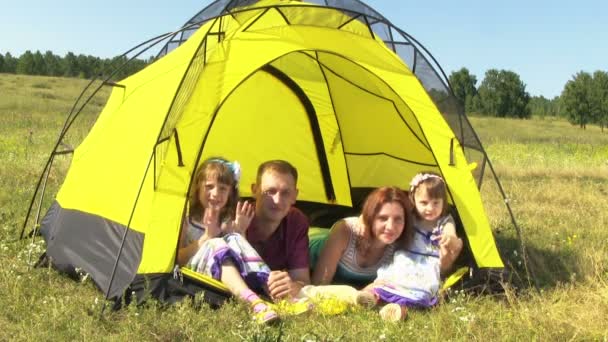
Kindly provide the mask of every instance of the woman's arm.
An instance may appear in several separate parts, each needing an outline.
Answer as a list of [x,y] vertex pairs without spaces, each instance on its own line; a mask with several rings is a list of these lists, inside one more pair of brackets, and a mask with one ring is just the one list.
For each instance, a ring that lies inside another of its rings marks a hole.
[[344,220],[339,220],[332,228],[320,254],[312,277],[312,283],[316,285],[322,285],[329,284],[332,280],[335,274],[337,267],[337,265],[347,246],[351,233],[349,228]]

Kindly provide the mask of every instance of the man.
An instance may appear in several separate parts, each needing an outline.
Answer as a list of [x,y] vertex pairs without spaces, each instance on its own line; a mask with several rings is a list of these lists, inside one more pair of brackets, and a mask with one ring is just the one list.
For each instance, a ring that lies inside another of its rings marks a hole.
[[255,200],[255,215],[246,232],[246,238],[256,250],[271,269],[267,285],[270,295],[274,299],[296,296],[302,287],[310,283],[309,269],[308,238],[308,219],[303,213],[294,207],[298,193],[297,184],[298,173],[294,166],[283,160],[272,160],[261,164],[258,169],[256,183],[252,185],[252,193]]

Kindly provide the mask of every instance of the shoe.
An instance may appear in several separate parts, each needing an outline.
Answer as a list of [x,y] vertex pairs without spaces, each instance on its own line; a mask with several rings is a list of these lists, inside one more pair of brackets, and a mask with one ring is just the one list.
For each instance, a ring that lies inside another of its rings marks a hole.
[[356,297],[356,304],[367,308],[371,308],[375,307],[378,303],[378,298],[374,293],[366,291],[359,291]]
[[255,322],[259,324],[268,324],[276,322],[279,320],[279,315],[272,309],[271,304],[260,299],[251,302],[252,312],[252,317]]
[[395,303],[391,303],[386,305],[379,311],[380,317],[384,320],[392,322],[397,322],[405,319],[407,315],[407,306],[401,306]]

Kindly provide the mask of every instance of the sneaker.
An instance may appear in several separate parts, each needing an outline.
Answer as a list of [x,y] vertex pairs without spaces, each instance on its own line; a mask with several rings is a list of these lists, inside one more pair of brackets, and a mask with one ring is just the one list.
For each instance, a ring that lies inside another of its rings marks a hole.
[[405,319],[407,315],[407,307],[399,305],[395,303],[391,303],[386,305],[379,311],[380,317],[384,320],[391,322],[397,322]]
[[260,299],[255,301],[251,303],[252,311],[252,317],[255,322],[259,324],[268,324],[276,322],[279,320],[279,315],[272,309],[271,304]]

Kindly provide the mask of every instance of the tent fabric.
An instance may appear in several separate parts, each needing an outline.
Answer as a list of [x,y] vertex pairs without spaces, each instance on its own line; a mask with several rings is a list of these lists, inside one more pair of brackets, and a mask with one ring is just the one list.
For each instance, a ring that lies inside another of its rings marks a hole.
[[[475,264],[481,268],[503,268],[476,183],[459,141],[416,75],[378,36],[373,35],[366,23],[336,9],[309,5],[299,1],[267,0],[207,21],[187,41],[140,72],[118,83],[92,130],[75,152],[69,172],[56,198],[59,214],[74,212],[113,224],[94,224],[72,239],[89,239],[107,234],[99,232],[113,226],[130,243],[123,247],[134,251],[140,263],[120,257],[117,268],[130,275],[121,277],[121,286],[141,275],[171,273],[175,265],[176,249],[188,191],[196,166],[207,157],[220,155],[241,164],[243,172],[239,190],[243,196],[251,196],[249,185],[254,182],[257,165],[264,160],[287,159],[299,170],[299,200],[330,205],[353,206],[355,190],[390,185],[408,188],[409,179],[422,170],[433,170],[443,175],[449,188],[451,202],[460,216]],[[61,221],[52,221],[42,229],[63,230]],[[94,264],[93,255],[78,257],[77,263]],[[100,243],[99,249],[115,250],[116,243]]]
[[[54,267],[67,273],[81,272],[89,274],[98,287],[109,293],[109,298],[116,298],[120,296],[125,288],[130,285],[133,280],[133,270],[137,268],[141,260],[141,253],[143,242],[143,234],[131,231],[129,235],[125,233],[129,228],[98,216],[84,213],[77,210],[62,209],[55,201],[50,208],[42,223],[47,228],[41,231],[47,243],[46,254],[51,257]],[[121,262],[115,272],[113,272],[115,262],[119,253]],[[122,237],[126,235],[124,243]],[[78,265],[78,271],[74,266]]]

